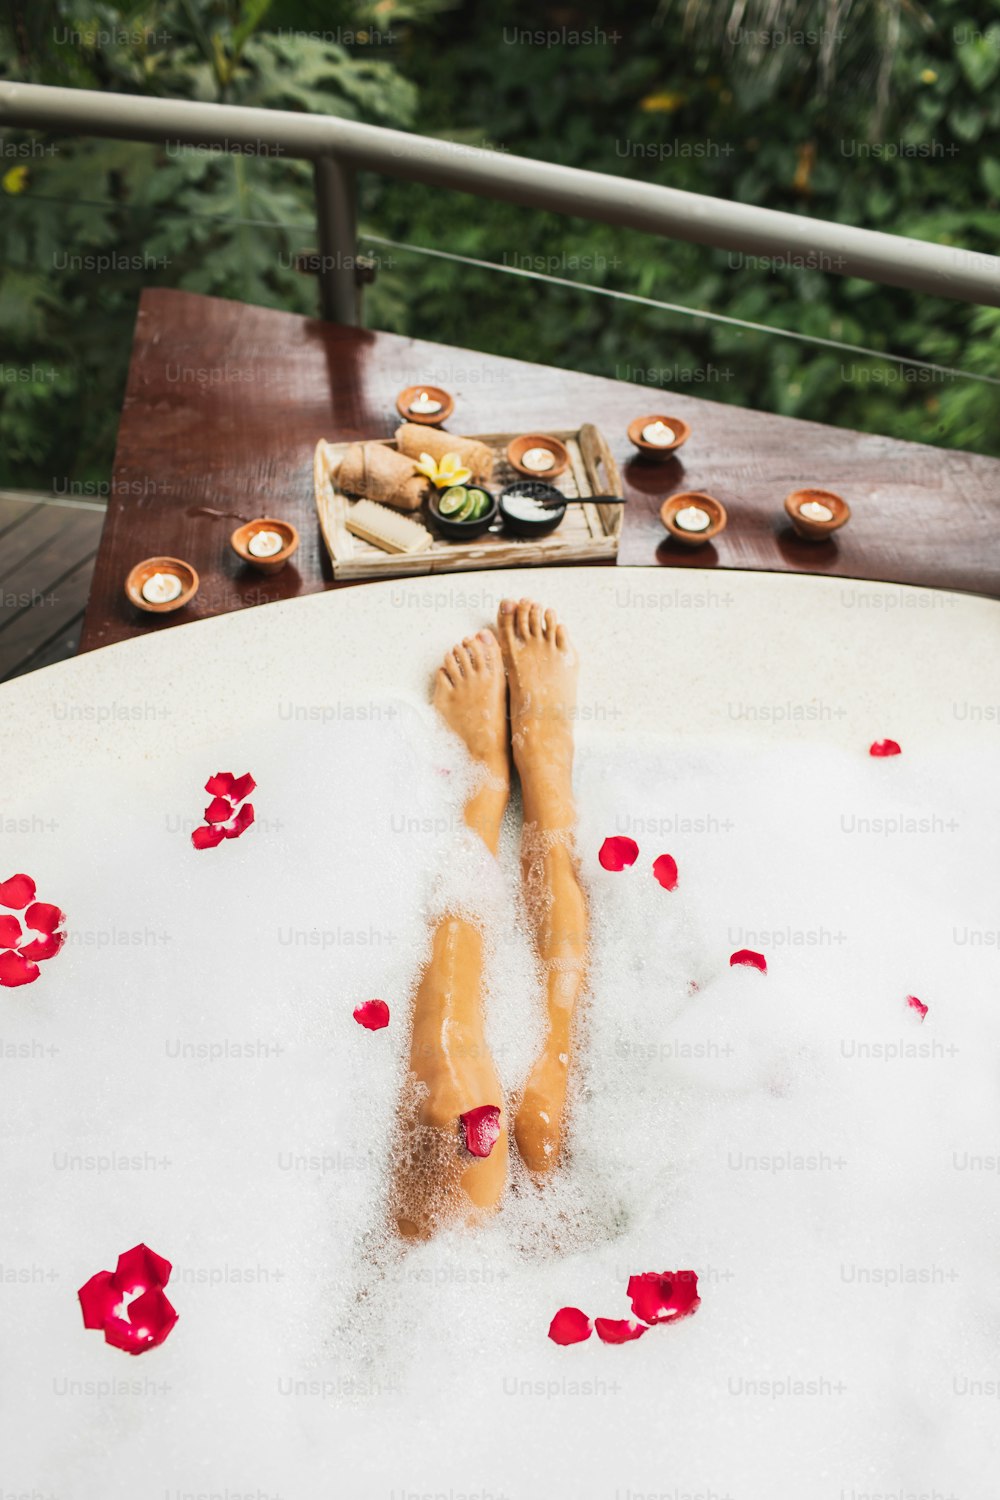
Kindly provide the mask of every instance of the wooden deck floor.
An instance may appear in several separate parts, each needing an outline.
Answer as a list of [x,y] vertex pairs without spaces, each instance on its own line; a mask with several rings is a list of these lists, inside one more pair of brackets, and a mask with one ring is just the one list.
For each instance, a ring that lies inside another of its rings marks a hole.
[[104,506],[67,500],[47,500],[0,493],[0,682],[76,654],[104,516]]

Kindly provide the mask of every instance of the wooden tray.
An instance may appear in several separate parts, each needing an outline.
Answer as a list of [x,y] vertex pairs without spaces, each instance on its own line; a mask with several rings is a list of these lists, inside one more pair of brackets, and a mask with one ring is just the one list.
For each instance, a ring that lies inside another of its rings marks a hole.
[[[439,572],[616,559],[624,507],[614,504],[588,503],[570,506],[560,527],[538,539],[520,539],[503,532],[489,533],[469,543],[455,543],[436,537],[428,548],[412,554],[390,554],[350,534],[344,524],[352,501],[335,487],[330,476],[329,460],[342,456],[350,444],[318,442],[314,459],[315,500],[321,529],[332,560],[334,575],[338,580],[376,576],[418,575]],[[578,430],[552,431],[569,448],[570,464],[553,482],[568,498],[623,493],[618,468],[598,427],[587,423]],[[521,477],[506,459],[506,447],[515,434],[470,434],[491,447],[495,464],[489,488],[496,492]],[[434,531],[425,507],[412,515]],[[395,448],[395,439],[386,440],[386,445]]]

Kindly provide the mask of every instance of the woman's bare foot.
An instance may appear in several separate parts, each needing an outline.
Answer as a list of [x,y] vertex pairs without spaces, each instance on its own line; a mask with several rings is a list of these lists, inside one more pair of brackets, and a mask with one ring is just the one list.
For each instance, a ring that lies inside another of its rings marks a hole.
[[567,633],[553,612],[525,599],[502,601],[498,618],[498,635],[508,678],[513,754],[521,781],[524,816],[522,874],[539,957],[545,973],[547,1032],[541,1051],[531,1071],[515,1119],[515,1137],[522,1157],[531,1171],[542,1174],[554,1168],[563,1147],[574,1011],[585,982],[588,935],[587,906],[579,880],[573,838],[576,814],[572,790],[573,738],[578,662]]
[[481,835],[491,851],[496,854],[500,825],[509,795],[509,760],[507,746],[506,696],[507,686],[499,644],[493,632],[485,629],[449,651],[435,678],[433,704],[451,730],[462,739],[471,756],[481,769],[480,783],[465,809],[466,823]]
[[[508,1157],[506,1112],[500,1082],[485,1040],[483,1009],[483,935],[477,926],[463,917],[446,913],[434,929],[431,955],[418,986],[413,1015],[410,1054],[410,1074],[400,1109],[401,1139],[394,1208],[399,1231],[407,1238],[425,1238],[441,1223],[496,1208],[506,1184]],[[447,724],[462,740],[482,774],[465,807],[465,821],[495,855],[509,790],[505,679],[499,646],[492,632],[484,631],[450,650],[436,676],[433,702]],[[500,1109],[500,1136],[486,1157],[473,1155],[467,1148],[460,1116],[487,1104]]]

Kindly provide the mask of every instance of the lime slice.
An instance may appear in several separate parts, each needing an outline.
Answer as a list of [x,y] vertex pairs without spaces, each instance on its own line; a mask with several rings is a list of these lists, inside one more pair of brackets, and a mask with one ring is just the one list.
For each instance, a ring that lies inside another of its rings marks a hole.
[[460,511],[467,503],[469,496],[465,487],[459,486],[453,486],[444,492],[439,501],[438,506],[441,515],[450,516]]
[[476,518],[479,513],[477,497],[474,493],[467,493],[465,501],[460,510],[455,514],[454,519],[461,521],[468,521]]
[[474,515],[474,519],[479,519],[486,515],[491,505],[491,498],[487,492],[478,489],[470,491],[476,501],[476,509]]

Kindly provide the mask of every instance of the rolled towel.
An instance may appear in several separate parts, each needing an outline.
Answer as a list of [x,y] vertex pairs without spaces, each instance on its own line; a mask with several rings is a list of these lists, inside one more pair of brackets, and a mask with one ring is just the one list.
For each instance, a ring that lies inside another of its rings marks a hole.
[[491,480],[494,460],[492,450],[483,442],[419,424],[406,423],[397,428],[395,435],[399,452],[417,460],[424,453],[428,453],[438,462],[448,452],[457,453],[465,466],[471,470],[474,479],[477,483],[484,484]]
[[414,460],[379,442],[351,444],[330,475],[344,493],[365,497],[404,511],[415,511],[420,508],[428,487],[427,479],[414,471]]

